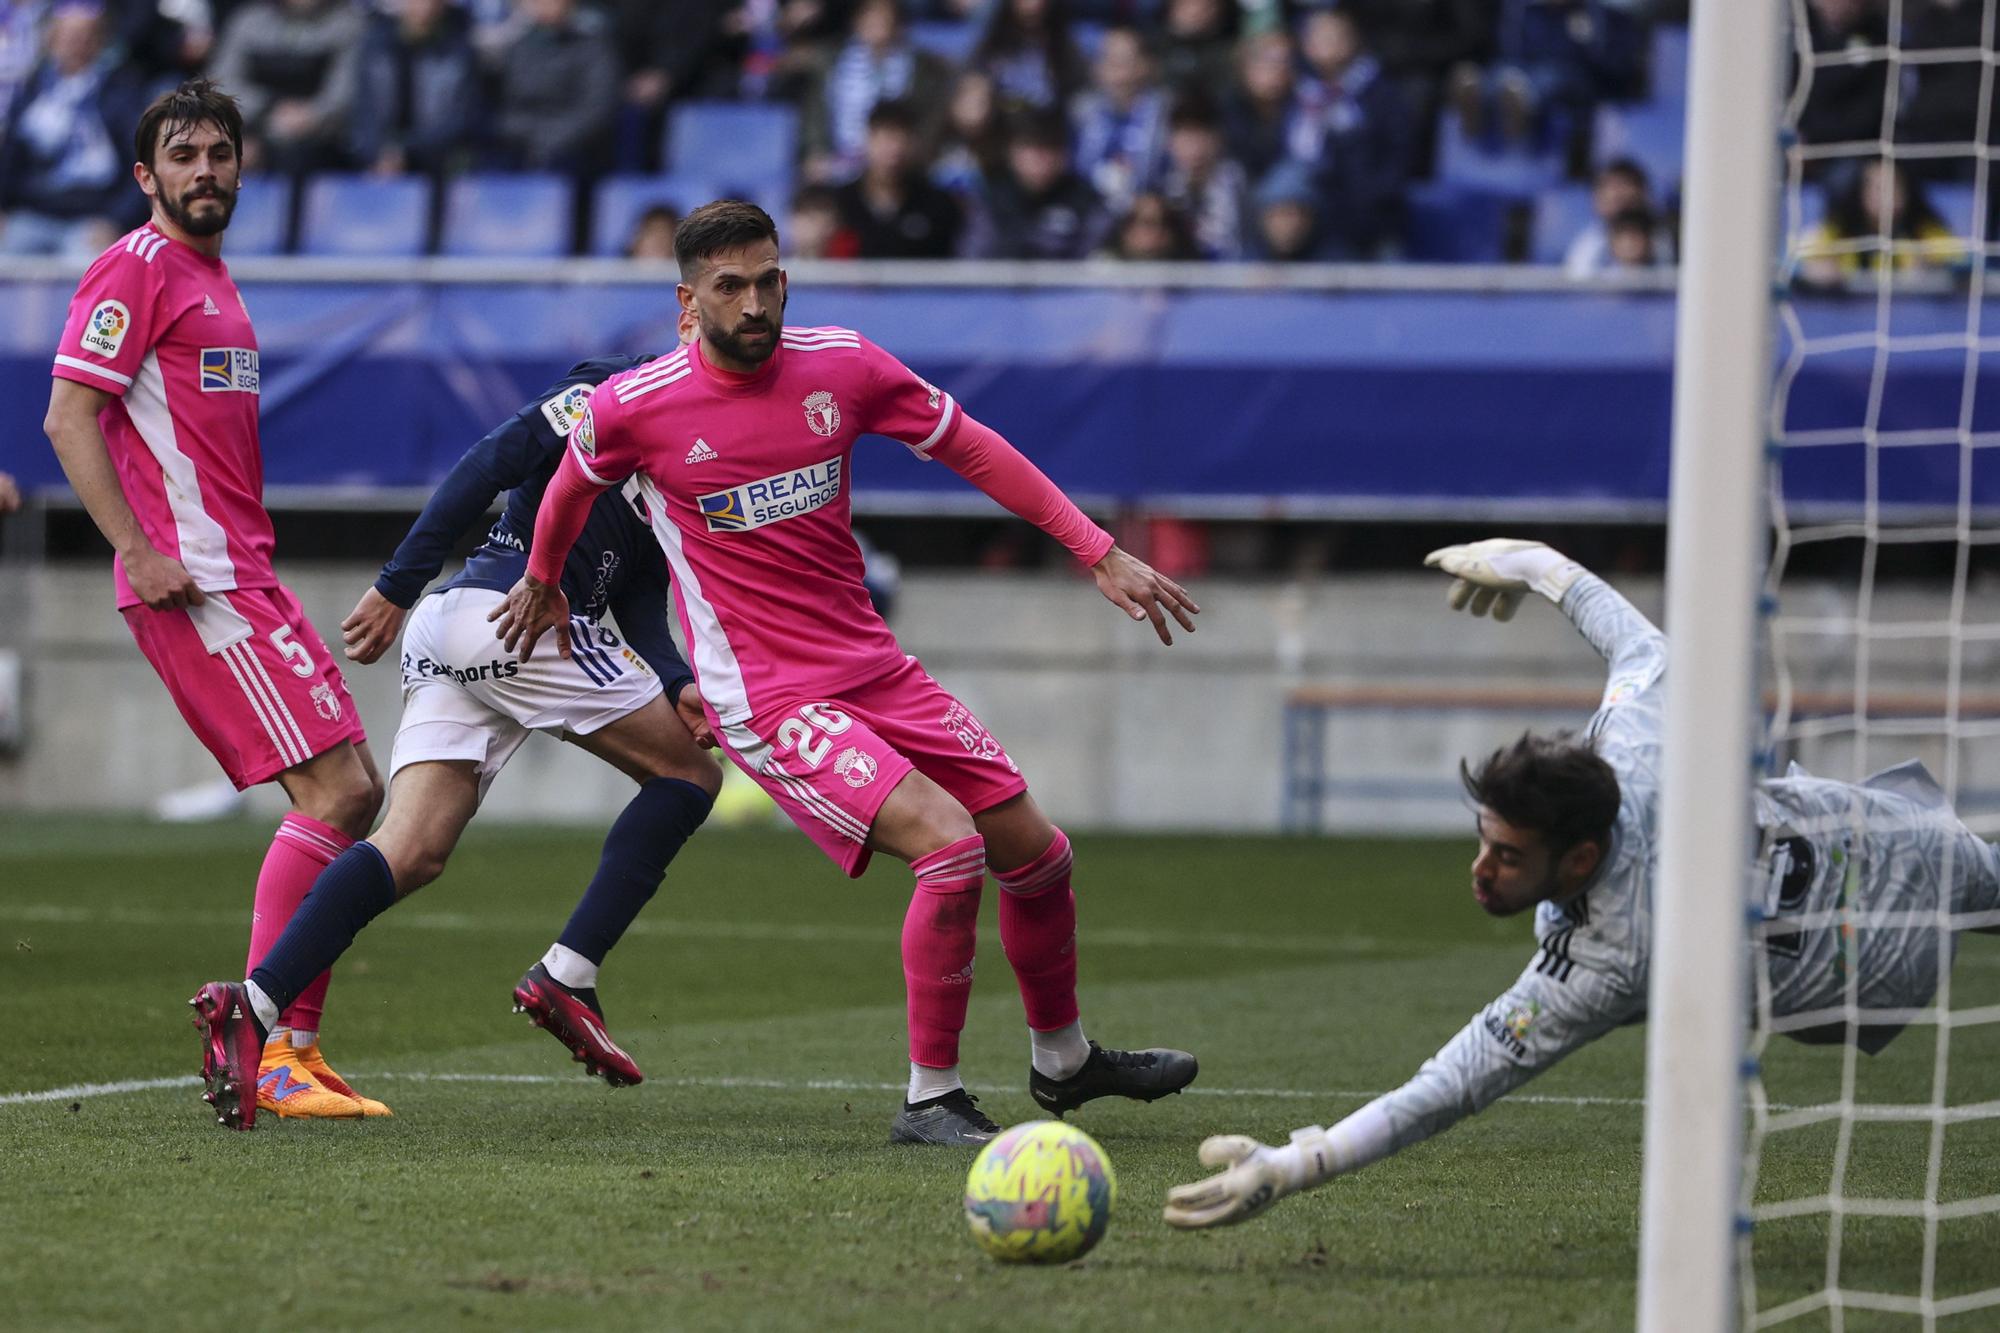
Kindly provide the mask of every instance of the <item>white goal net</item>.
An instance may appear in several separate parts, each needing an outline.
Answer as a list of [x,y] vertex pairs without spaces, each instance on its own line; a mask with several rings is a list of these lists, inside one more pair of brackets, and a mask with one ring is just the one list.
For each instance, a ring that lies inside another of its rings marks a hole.
[[[1793,762],[1818,776],[1853,781],[1907,760],[1921,760],[1967,825],[1988,838],[2000,833],[2000,359],[2000,318],[1985,324],[1998,0],[1788,0],[1793,58],[1784,119],[1776,378],[1769,415],[1769,562],[1760,611],[1765,775],[1781,776]],[[1753,1018],[1744,1070],[1749,1117],[1744,1143],[1738,1274],[1742,1328],[2000,1328],[2000,941],[1960,933],[2000,924],[2000,913],[1954,915],[1949,899],[1918,912],[1888,910],[1857,891],[1886,833],[1920,841],[1923,831],[1874,829],[1858,804],[1819,840],[1850,849],[1841,901],[1826,910],[1795,911],[1803,881],[1769,835],[1750,892]],[[1863,947],[1897,930],[1916,931],[1939,978],[1933,1001],[1920,1009],[1871,1007],[1863,995]],[[1775,1013],[1773,975],[1816,934],[1829,941],[1839,1000],[1806,1013]],[[1875,1055],[1870,1028],[1902,1031]]]

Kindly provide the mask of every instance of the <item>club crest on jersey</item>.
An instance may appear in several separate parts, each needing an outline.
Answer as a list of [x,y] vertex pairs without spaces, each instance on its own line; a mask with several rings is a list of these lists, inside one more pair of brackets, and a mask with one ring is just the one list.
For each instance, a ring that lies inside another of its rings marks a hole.
[[579,422],[596,386],[588,384],[577,384],[557,393],[543,403],[540,410],[554,432],[560,437],[568,437]]
[[853,788],[864,788],[875,779],[878,773],[878,762],[871,756],[853,747],[848,747],[837,759],[835,765],[836,772]]
[[831,391],[820,390],[808,395],[802,403],[807,424],[814,433],[823,437],[832,437],[839,429],[841,421],[840,409]]
[[202,349],[200,356],[200,387],[203,392],[233,392],[260,393],[260,362],[258,349],[230,348]]
[[596,453],[596,442],[594,417],[586,401],[572,431],[568,432],[569,441],[583,456],[595,458]]
[[316,712],[325,720],[331,722],[337,722],[341,719],[342,708],[337,696],[329,684],[322,682],[314,685],[310,692]]
[[842,459],[837,457],[806,468],[792,470],[698,497],[698,505],[710,532],[747,531],[817,510],[837,499],[841,493]]
[[106,300],[98,305],[89,316],[79,340],[85,349],[107,358],[116,356],[131,325],[131,316],[127,306],[116,300]]

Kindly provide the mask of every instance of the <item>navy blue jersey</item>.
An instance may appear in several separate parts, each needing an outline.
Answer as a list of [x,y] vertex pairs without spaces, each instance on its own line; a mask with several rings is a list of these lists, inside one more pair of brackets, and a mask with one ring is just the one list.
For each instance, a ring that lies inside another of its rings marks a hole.
[[[582,361],[553,386],[471,447],[438,485],[426,507],[375,582],[376,591],[398,607],[413,606],[456,544],[480,522],[497,495],[509,493],[503,513],[461,571],[442,586],[509,591],[526,571],[527,553],[542,495],[566,448],[567,436],[596,385],[618,373],[649,361],[651,357],[613,356]],[[692,675],[670,635],[669,573],[656,539],[621,487],[600,496],[565,564],[561,584],[573,614],[597,621],[610,612],[627,640],[662,679],[672,700]]]

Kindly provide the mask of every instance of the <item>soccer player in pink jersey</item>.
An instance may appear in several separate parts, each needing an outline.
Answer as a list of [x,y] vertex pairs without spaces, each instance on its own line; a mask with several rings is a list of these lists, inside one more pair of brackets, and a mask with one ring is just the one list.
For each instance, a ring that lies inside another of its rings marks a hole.
[[[76,290],[56,357],[45,428],[72,486],[113,550],[118,609],[187,723],[239,789],[276,779],[291,799],[256,881],[248,961],[255,965],[282,930],[322,869],[368,829],[384,794],[360,719],[332,655],[272,568],[273,529],[262,501],[263,475],[258,423],[260,355],[248,311],[220,255],[240,184],[241,116],[233,99],[207,80],[194,79],[152,102],[137,125],[134,176],[153,206],[150,221],[117,241],[91,265]],[[208,1096],[222,1114],[240,1114],[254,1080],[256,1107],[286,1116],[349,1118],[389,1112],[381,1103],[358,1096],[326,1063],[317,1042],[327,984],[324,973],[297,998],[263,1048],[207,1051]]]
[[786,282],[773,221],[753,204],[722,200],[692,212],[677,231],[681,305],[697,314],[701,335],[693,345],[606,381],[581,416],[539,510],[526,574],[494,616],[508,647],[527,657],[542,634],[554,629],[559,652],[569,653],[568,609],[558,583],[564,560],[600,490],[635,476],[674,575],[674,601],[698,684],[679,703],[698,736],[714,740],[848,875],[860,875],[876,849],[911,863],[917,881],[902,933],[911,1065],[906,1100],[891,1129],[891,1142],[977,1144],[999,1131],[965,1091],[956,1067],[972,977],[978,900],[989,867],[1000,885],[1000,937],[1024,999],[1031,1041],[1030,1094],[1054,1115],[1106,1094],[1150,1100],[1184,1088],[1197,1074],[1194,1056],[1175,1050],[1116,1051],[1087,1040],[1078,1018],[1071,844],[1037,806],[999,740],[902,650],[870,603],[850,525],[849,462],[858,436],[878,432],[954,469],[1009,509],[1053,535],[1092,570],[1103,594],[1170,644],[1169,614],[1190,632],[1198,609],[1182,588],[1124,552],[1007,442],[880,348],[845,328],[784,329]]

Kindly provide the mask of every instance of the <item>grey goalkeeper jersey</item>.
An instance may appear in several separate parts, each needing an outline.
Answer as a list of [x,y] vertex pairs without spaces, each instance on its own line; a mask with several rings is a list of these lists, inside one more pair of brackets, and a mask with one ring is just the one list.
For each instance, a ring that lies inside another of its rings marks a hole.
[[[1564,905],[1540,904],[1535,917],[1536,956],[1512,986],[1486,1007],[1400,1088],[1372,1104],[1389,1119],[1396,1150],[1421,1141],[1493,1102],[1602,1034],[1646,1016],[1667,640],[1626,599],[1597,577],[1585,574],[1565,594],[1560,607],[1609,664],[1607,687],[1585,733],[1617,775],[1622,797],[1609,854],[1588,889]],[[2000,902],[2000,855],[1961,824],[1928,774],[1914,762],[1856,784],[1814,778],[1795,767],[1785,778],[1760,782],[1753,799],[1761,846],[1758,884],[1773,926],[1760,951],[1767,957],[1770,1013],[1803,1024],[1844,1003],[1849,985],[1836,913],[1846,901],[1866,912],[1856,939],[1859,1004],[1868,1009],[1916,1008],[1928,1003],[1936,988],[1940,963],[1936,929],[1902,914],[1993,910]],[[1893,1020],[1863,1030],[1862,1046],[1876,1050],[1896,1032]]]

